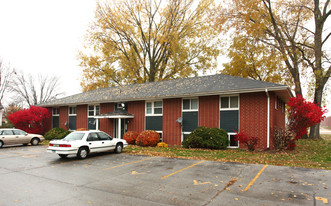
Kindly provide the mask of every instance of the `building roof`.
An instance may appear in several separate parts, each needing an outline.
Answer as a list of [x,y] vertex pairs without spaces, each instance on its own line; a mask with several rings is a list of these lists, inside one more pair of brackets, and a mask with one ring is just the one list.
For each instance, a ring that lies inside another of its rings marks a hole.
[[267,82],[232,76],[221,74],[215,74],[217,75],[202,76],[182,79],[178,79],[154,82],[134,84],[122,86],[103,88],[98,89],[70,96],[44,103],[39,105],[43,107],[52,106],[77,105],[84,104],[93,104],[109,102],[122,102],[144,100],[154,100],[158,99],[192,97],[196,96],[219,95],[233,94],[255,92],[276,91],[281,98],[286,102],[292,95],[288,86],[284,85]]

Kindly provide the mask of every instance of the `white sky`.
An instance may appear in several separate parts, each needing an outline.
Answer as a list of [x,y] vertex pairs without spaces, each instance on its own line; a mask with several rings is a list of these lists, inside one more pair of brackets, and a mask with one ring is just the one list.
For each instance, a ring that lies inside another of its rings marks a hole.
[[[75,94],[81,92],[80,82],[81,68],[78,66],[79,62],[77,58],[78,51],[82,49],[85,35],[89,24],[93,19],[97,0],[0,0],[0,58],[5,62],[10,63],[10,66],[33,75],[44,74],[54,74],[60,77],[61,90],[65,92],[65,96]],[[328,115],[331,115],[331,106],[329,102],[328,108],[329,112]],[[219,62],[219,67],[223,63]],[[4,101],[7,101],[5,96]]]
[[77,55],[82,46],[85,34],[89,24],[93,20],[96,4],[96,0],[0,0],[0,58],[5,62],[9,62],[11,67],[34,75],[41,74],[54,74],[60,77],[61,81],[61,88],[67,96],[81,91],[79,78],[82,71],[78,65]]

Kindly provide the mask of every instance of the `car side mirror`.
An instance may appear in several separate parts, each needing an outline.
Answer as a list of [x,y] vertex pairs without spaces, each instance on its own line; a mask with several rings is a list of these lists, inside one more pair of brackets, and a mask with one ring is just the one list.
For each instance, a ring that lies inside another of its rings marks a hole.
[[25,136],[29,135],[27,134],[29,133],[25,133]]

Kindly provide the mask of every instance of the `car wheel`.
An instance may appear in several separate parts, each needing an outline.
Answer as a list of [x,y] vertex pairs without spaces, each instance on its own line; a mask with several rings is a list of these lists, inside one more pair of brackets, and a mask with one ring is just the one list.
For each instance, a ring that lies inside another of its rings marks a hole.
[[118,154],[122,152],[123,148],[122,144],[117,144],[115,149],[115,153],[117,153]]
[[33,138],[31,141],[31,145],[35,146],[38,145],[40,140],[37,138]]
[[87,157],[88,153],[88,149],[84,147],[82,149],[81,147],[78,151],[77,156],[79,159],[85,159]]
[[1,142],[0,140],[0,148],[2,148],[3,144],[2,140]]

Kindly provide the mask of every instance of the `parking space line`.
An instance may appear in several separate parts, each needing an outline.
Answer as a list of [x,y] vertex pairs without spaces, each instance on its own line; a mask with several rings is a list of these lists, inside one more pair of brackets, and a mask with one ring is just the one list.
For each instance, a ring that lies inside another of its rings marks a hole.
[[265,165],[257,174],[250,182],[244,190],[245,191],[246,191],[253,185],[256,180],[261,174],[268,165]]
[[201,163],[205,162],[205,160],[201,161],[192,165],[177,171],[173,173],[163,177],[160,179],[164,179],[169,177],[173,175],[183,171],[190,168],[195,166]]
[[155,158],[157,157],[150,157],[152,158],[148,158],[140,160],[127,163],[126,163],[119,165],[108,168],[103,169],[105,170],[108,170],[123,166],[127,165],[141,162]]

